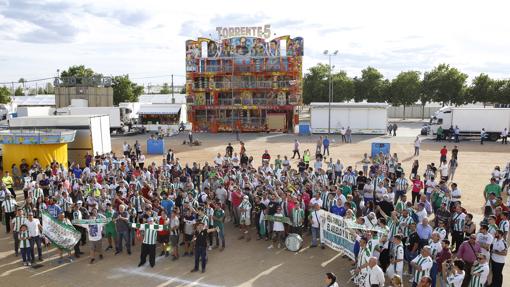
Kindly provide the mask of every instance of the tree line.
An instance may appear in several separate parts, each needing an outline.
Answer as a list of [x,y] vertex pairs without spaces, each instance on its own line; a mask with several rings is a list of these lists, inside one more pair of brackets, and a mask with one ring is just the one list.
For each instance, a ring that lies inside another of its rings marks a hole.
[[[376,68],[368,67],[362,71],[360,77],[349,77],[345,71],[331,73],[331,78],[333,89],[333,102],[353,101],[358,102],[364,101],[371,102],[386,102],[395,106],[408,106],[420,102],[423,106],[430,102],[437,102],[450,105],[461,105],[470,103],[497,104],[510,104],[510,79],[493,79],[483,73],[477,76],[468,85],[468,75],[447,64],[440,64],[430,71],[422,73],[418,71],[404,71],[400,73],[392,80],[386,79]],[[319,64],[310,68],[304,76],[303,87],[303,101],[306,105],[312,102],[329,102],[329,78],[330,66],[325,64]]]
[[[128,75],[121,75],[112,77],[113,100],[115,105],[117,105],[121,102],[134,102],[138,101],[138,97],[143,94],[144,90],[143,86],[138,85],[130,80]],[[92,77],[98,75],[102,75],[89,68],[88,68],[83,65],[76,65],[68,68],[68,69],[61,72],[61,77],[75,77],[79,78]],[[12,90],[3,85],[0,89],[0,103],[6,104],[10,102],[10,98],[12,95]],[[14,96],[20,96],[24,95],[24,88],[25,80],[22,78],[18,81],[21,85],[16,88],[14,92]],[[53,94],[54,90],[52,84],[47,84],[45,89],[39,88],[37,92],[40,94]],[[29,92],[29,95],[35,95],[36,93]]]

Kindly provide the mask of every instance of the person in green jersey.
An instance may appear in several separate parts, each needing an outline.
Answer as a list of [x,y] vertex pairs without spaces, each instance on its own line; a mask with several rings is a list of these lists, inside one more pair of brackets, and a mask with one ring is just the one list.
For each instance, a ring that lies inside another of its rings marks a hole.
[[496,179],[494,177],[490,179],[490,183],[485,186],[484,193],[484,197],[486,201],[489,195],[489,194],[494,193],[496,196],[497,197],[501,196],[501,189],[500,185],[496,183]]
[[147,220],[147,224],[141,224],[133,223],[132,228],[138,229],[144,232],[143,239],[141,250],[140,261],[138,267],[143,266],[146,262],[147,256],[149,256],[149,262],[151,267],[155,266],[156,249],[157,237],[158,231],[163,231],[163,226],[154,224],[154,219],[150,216]]
[[216,244],[215,248],[219,248],[219,242],[221,239],[221,246],[220,251],[223,251],[225,247],[224,223],[225,217],[225,213],[223,209],[221,208],[221,204],[218,200],[214,206],[213,221],[213,226],[219,230],[216,234]]
[[433,265],[433,261],[431,257],[430,258],[431,253],[431,249],[429,245],[422,247],[421,253],[412,260],[410,264],[413,268],[413,287],[416,287],[421,278],[425,276],[430,277],[430,271]]
[[105,225],[105,236],[107,239],[109,244],[105,251],[107,251],[113,248],[113,243],[116,237],[116,234],[115,221],[112,220],[114,215],[114,211],[110,202],[106,204],[107,207],[105,213],[106,218],[111,220],[113,221],[111,221]]

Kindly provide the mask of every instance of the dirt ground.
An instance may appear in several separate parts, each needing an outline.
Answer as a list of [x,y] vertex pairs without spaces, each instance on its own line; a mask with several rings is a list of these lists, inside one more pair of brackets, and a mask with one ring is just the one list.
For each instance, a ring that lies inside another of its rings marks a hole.
[[[305,236],[304,249],[297,253],[275,249],[267,250],[268,242],[253,240],[249,242],[237,240],[238,232],[227,223],[226,239],[227,247],[225,251],[214,250],[208,253],[208,261],[207,273],[189,273],[194,263],[190,257],[185,257],[173,262],[167,258],[159,257],[154,269],[147,267],[137,268],[139,256],[139,243],[135,248],[132,255],[122,254],[114,256],[112,251],[105,252],[105,259],[93,265],[88,264],[88,258],[83,257],[69,264],[57,265],[52,259],[56,257],[55,249],[45,251],[45,260],[40,268],[35,269],[22,267],[19,258],[14,257],[12,235],[6,235],[3,226],[0,231],[0,286],[147,286],[206,286],[322,286],[325,272],[332,271],[338,275],[341,286],[348,285],[350,262],[339,254],[329,249],[307,248],[310,240],[309,235]],[[477,215],[481,213],[483,198],[482,192],[489,179],[494,166],[498,165],[503,168],[510,159],[510,146],[489,142],[483,145],[473,141],[464,141],[458,144],[459,152],[459,164],[454,181],[458,183],[462,191],[463,205],[471,212]],[[333,136],[331,147],[331,157],[335,160],[340,158],[345,165],[353,165],[362,158],[363,153],[370,153],[371,142],[390,142],[392,152],[396,152],[403,163],[405,171],[409,171],[412,163],[417,158],[420,163],[420,172],[422,174],[427,163],[439,161],[439,154],[442,144],[423,138],[420,157],[414,158],[413,141],[419,131],[421,123],[401,123],[396,137],[386,136],[353,136],[353,144],[341,144],[339,136]],[[226,144],[231,141],[237,151],[239,147],[234,134],[194,134],[195,139],[201,141],[203,145],[191,147],[181,143],[187,138],[187,134],[181,134],[174,137],[165,139],[165,147],[173,149],[182,163],[211,162],[218,152],[224,153]],[[241,140],[245,142],[248,153],[259,163],[263,151],[267,148],[273,158],[278,154],[288,156],[292,154],[293,141],[296,137],[301,143],[302,150],[308,148],[313,151],[318,136],[303,136],[269,133],[271,134],[241,134]],[[122,144],[125,140],[132,144],[138,139],[142,144],[142,150],[145,150],[146,135],[140,135],[135,137],[111,138],[114,151],[120,154]],[[161,163],[162,155],[150,155],[147,161]],[[450,151],[453,147],[454,143],[445,143]],[[82,250],[89,251],[85,246]],[[105,240],[102,247],[106,247]]]

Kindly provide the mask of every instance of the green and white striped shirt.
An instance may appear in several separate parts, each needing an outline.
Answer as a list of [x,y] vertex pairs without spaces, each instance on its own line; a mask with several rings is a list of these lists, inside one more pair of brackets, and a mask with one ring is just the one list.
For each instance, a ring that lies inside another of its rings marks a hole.
[[488,232],[492,235],[494,236],[497,230],[498,230],[498,226],[495,224],[489,224],[488,228]]
[[292,212],[292,223],[294,227],[298,227],[302,226],[302,224],[304,217],[304,210],[302,209],[294,208]]
[[30,247],[29,234],[28,230],[23,231],[19,232],[18,237],[20,241],[20,248],[28,248]]
[[446,231],[445,229],[440,227],[435,227],[437,228],[434,228],[433,232],[435,232],[439,233],[440,237],[440,241],[441,240],[445,239],[446,235]]
[[156,244],[157,240],[158,231],[168,230],[169,226],[165,225],[153,224],[143,224],[133,223],[132,222],[131,227],[137,229],[142,230],[144,231],[144,235],[143,244],[147,244],[152,245]]
[[462,213],[455,213],[453,216],[453,230],[459,232],[463,232],[464,230],[465,220],[466,214]]
[[470,282],[469,287],[484,287],[488,277],[490,270],[488,262],[487,263],[481,264],[473,266],[471,273],[471,278]]
[[[400,219],[400,227],[401,233],[405,236],[403,237],[408,237],[410,234],[410,230],[409,225],[414,222],[414,221],[411,216],[407,216],[405,219],[403,216]],[[405,226],[403,225],[404,223],[405,225]]]
[[369,259],[371,256],[371,251],[368,247],[364,247],[366,248],[361,249],[358,255],[357,266],[358,267],[359,267],[367,263],[368,263]]
[[405,178],[397,178],[395,182],[395,187],[397,191],[407,191],[408,185],[409,185],[407,179]]
[[33,192],[33,197],[36,201],[39,197],[43,197],[44,195],[43,190],[40,188],[36,188],[38,189],[34,189]]
[[387,225],[389,229],[389,233],[388,238],[390,239],[395,235],[398,233],[399,228],[399,224],[398,220],[399,219],[395,220],[391,217],[388,217],[387,220]]
[[141,196],[139,194],[138,196],[134,196],[130,199],[130,203],[132,203],[133,204],[135,209],[138,213],[143,211],[142,207],[143,203],[143,200]]
[[504,220],[499,223],[499,229],[503,231],[504,232],[508,232],[510,228],[510,224],[508,220]]
[[414,283],[418,283],[421,279],[421,278],[425,276],[429,276],[430,270],[432,268],[433,262],[431,258],[432,257],[423,257],[420,253],[416,258],[411,261],[415,263],[420,266],[421,266],[422,270],[416,270],[416,268],[415,267],[413,276],[414,280]]
[[16,216],[16,217],[12,219],[13,227],[13,231],[17,232],[21,231],[20,230],[21,225],[26,224],[27,218],[24,216]]
[[431,258],[435,259],[437,254],[442,251],[441,241],[435,242],[431,239],[430,238],[428,245],[430,246],[431,254]]
[[6,200],[2,203],[2,207],[5,212],[7,213],[14,212],[16,208],[17,203],[16,200],[12,199]]

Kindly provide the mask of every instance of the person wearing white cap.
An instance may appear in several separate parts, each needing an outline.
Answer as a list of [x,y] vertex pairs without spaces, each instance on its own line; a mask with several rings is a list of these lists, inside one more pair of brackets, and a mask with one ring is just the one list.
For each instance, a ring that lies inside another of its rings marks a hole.
[[251,241],[251,237],[249,233],[249,229],[251,224],[251,212],[252,206],[249,200],[249,196],[248,195],[244,195],[241,204],[239,205],[240,215],[240,227],[241,235],[238,240],[244,239],[246,234],[246,237],[247,241]]

